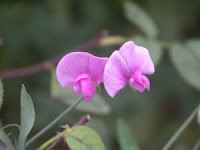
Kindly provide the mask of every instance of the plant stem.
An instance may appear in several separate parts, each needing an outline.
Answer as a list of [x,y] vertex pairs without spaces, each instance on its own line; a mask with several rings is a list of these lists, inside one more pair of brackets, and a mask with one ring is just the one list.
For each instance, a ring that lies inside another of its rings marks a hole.
[[200,148],[200,139],[198,139],[198,140],[194,146],[192,150],[199,150]]
[[[51,138],[40,146],[37,150],[42,150],[46,148],[46,150],[55,150],[58,145],[62,143],[63,143],[63,142],[65,138],[66,137],[61,136],[57,136],[59,135],[55,136]],[[74,127],[86,124],[90,119],[90,115],[89,114],[85,116],[71,127],[71,128],[75,128]],[[50,146],[47,148],[45,147]]]
[[64,116],[72,110],[80,103],[83,98],[81,97],[74,102],[76,103],[74,103],[69,107],[62,113],[49,124],[44,128],[40,131],[34,136],[29,140],[27,141],[25,146],[27,147],[40,137],[42,135],[51,128]]
[[164,147],[163,146],[162,150],[167,150],[173,145],[176,140],[188,126],[196,116],[199,108],[199,104],[198,107],[194,109],[194,110],[191,114],[185,121],[181,126],[174,134]]
[[[63,56],[59,56],[45,61],[38,64],[33,65],[21,68],[14,69],[10,69],[3,72],[0,72],[0,78],[3,80],[7,79],[11,79],[23,77],[32,75],[49,70],[53,66],[55,66],[62,57]],[[101,39],[103,39],[106,35],[107,37],[108,32],[104,30],[101,32],[96,36],[87,42],[81,45],[74,50],[72,51],[88,51],[86,50],[93,48],[102,46],[100,45]],[[0,46],[1,44],[1,37],[0,39]]]
[[20,131],[20,126],[17,124],[9,124],[1,128],[0,129],[1,130],[3,130],[9,127],[17,127]]

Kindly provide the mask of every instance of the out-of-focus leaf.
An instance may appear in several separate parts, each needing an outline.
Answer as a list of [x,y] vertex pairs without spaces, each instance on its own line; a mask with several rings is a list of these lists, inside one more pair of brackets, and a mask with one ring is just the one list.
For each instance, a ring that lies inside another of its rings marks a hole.
[[[63,103],[67,105],[70,105],[75,102],[73,101],[77,99],[81,96],[79,95],[77,95],[72,92],[72,89],[68,88],[66,89],[62,88],[57,81],[55,73],[55,70],[52,70],[52,75],[51,88],[51,92],[52,98],[58,100]],[[87,103],[89,102],[82,101],[75,109],[88,112],[102,115],[107,114],[110,112],[110,107],[102,97],[96,93],[94,97],[91,102]]]
[[133,2],[127,1],[126,3],[125,1],[124,7],[125,15],[129,20],[140,28],[141,28],[142,31],[150,38],[156,38],[158,35],[158,29],[156,25],[149,15],[145,12]]
[[1,108],[1,107],[3,103],[3,85],[1,79],[0,82],[0,110]]
[[179,73],[183,78],[186,81],[191,85],[199,90],[200,90],[200,46],[199,42],[195,41],[189,41],[189,42],[183,45],[184,44],[180,44],[176,43],[170,46],[170,53],[171,59],[176,68]]
[[88,127],[84,126],[78,126],[71,129],[67,129],[66,134],[65,132],[65,137],[68,145],[71,150],[105,150],[104,144],[103,143],[99,135],[92,129]]
[[132,135],[130,130],[125,122],[121,120],[118,120],[117,125],[117,131],[118,139],[120,144],[121,150],[138,150],[140,149],[135,139]]
[[[1,141],[0,142],[0,150],[14,150],[13,144],[12,143],[9,138],[4,131],[0,128],[0,140],[3,140]],[[0,127],[2,127],[1,122],[0,123]]]
[[144,38],[140,36],[136,36],[135,38],[134,36],[132,40],[138,45],[145,47],[149,50],[151,56],[154,63],[154,65],[158,65],[161,60],[162,56],[162,51],[161,46],[159,42],[160,41],[154,40],[149,40]]
[[20,132],[17,146],[17,150],[24,150],[25,148],[25,142],[27,137],[33,126],[35,119],[35,113],[34,106],[32,102],[32,100],[29,94],[27,93],[25,88],[23,84],[22,86],[21,95],[21,128]]
[[[187,41],[187,43],[186,43],[189,48],[191,48],[191,49],[193,52],[198,54],[199,56],[200,54],[200,39],[195,39]],[[199,59],[200,59],[200,58],[199,57]]]

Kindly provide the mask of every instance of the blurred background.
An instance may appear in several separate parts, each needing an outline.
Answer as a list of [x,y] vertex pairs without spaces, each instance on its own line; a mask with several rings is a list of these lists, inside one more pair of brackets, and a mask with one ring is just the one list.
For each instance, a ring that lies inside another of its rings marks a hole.
[[[39,63],[46,60],[69,52],[98,34],[105,29],[113,36],[133,37],[137,35],[145,37],[145,35],[138,26],[133,24],[127,17],[126,11],[124,6],[125,0],[49,0],[41,1],[31,0],[27,1],[23,0],[0,0],[0,37],[1,41],[0,50],[0,73],[12,68],[19,68]],[[99,93],[110,111],[105,113],[97,112],[87,112],[87,109],[74,111],[60,122],[56,127],[43,136],[32,145],[28,149],[35,149],[62,128],[57,127],[62,124],[72,124],[79,120],[85,113],[90,113],[92,118],[88,125],[96,130],[102,138],[108,150],[120,150],[119,141],[117,137],[117,120],[120,118],[124,120],[129,127],[139,146],[143,150],[159,150],[164,145],[197,105],[200,100],[200,76],[194,82],[190,84],[181,72],[174,63],[178,54],[169,54],[169,47],[163,46],[159,52],[159,63],[157,62],[155,74],[149,77],[151,82],[151,91],[142,94],[134,91],[127,87],[117,95],[115,99],[111,99],[106,93],[103,87],[103,85]],[[47,71],[38,73],[34,75],[20,78],[3,80],[5,93],[4,98],[5,100],[0,115],[3,125],[20,122],[20,97],[21,83],[25,85],[33,100],[36,112],[36,121],[34,127],[29,136],[29,138],[46,125],[68,106],[59,101],[55,101],[52,97],[50,92],[51,86],[51,72]],[[133,2],[150,16],[156,25],[158,32],[158,36],[154,39],[167,43],[176,41],[184,43],[190,39],[196,39],[200,38],[200,0],[170,0],[166,1],[160,0],[137,0]],[[191,150],[200,134],[200,128],[195,120],[185,131],[175,144],[172,150]],[[90,48],[90,52],[98,56],[104,56],[109,57],[114,50],[119,48],[121,44],[106,46],[101,46],[97,48]],[[6,133],[11,133],[10,137],[14,142],[18,135],[18,130],[15,128],[8,128]],[[194,74],[199,70],[196,68]],[[61,146],[60,149],[67,149]],[[200,58],[200,53],[196,56]],[[200,68],[198,63],[197,68]]]

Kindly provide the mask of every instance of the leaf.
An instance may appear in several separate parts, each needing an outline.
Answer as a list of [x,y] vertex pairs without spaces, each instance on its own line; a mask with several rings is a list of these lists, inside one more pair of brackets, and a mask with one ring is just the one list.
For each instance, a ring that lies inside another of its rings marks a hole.
[[199,42],[195,41],[190,41],[183,45],[183,44],[176,43],[170,46],[170,56],[172,61],[178,72],[181,76],[187,82],[192,86],[199,90],[200,90],[200,50],[200,46]]
[[27,137],[33,126],[35,119],[35,113],[34,108],[31,97],[30,96],[26,91],[25,87],[23,86],[25,85],[22,85],[21,96],[21,128],[18,141],[17,150],[24,150],[25,148],[25,142]]
[[[61,87],[57,81],[55,73],[55,70],[52,70],[51,90],[51,94],[52,98],[58,100],[63,103],[67,105],[70,105],[75,102],[73,101],[77,99],[81,96],[73,93],[71,88],[69,88],[65,89]],[[87,103],[89,102],[82,101],[75,109],[87,112],[103,115],[110,113],[110,107],[102,97],[96,93],[94,97],[91,102]]]
[[160,63],[162,56],[162,52],[163,52],[161,48],[161,46],[159,42],[160,41],[154,40],[149,40],[144,38],[140,36],[135,36],[137,37],[133,37],[132,41],[133,40],[136,44],[147,48],[149,51],[153,61],[154,65],[158,65]]
[[66,141],[68,145],[71,150],[105,150],[105,148],[103,142],[98,134],[92,129],[88,127],[84,126],[78,126],[71,129],[67,129],[65,135]]
[[[0,150],[14,150],[13,144],[12,143],[9,138],[4,131],[5,130],[3,130],[0,128],[0,140],[2,140],[2,142],[0,142]],[[1,127],[1,121],[0,123],[0,127]],[[5,148],[2,147],[6,146],[5,147]]]
[[131,22],[138,26],[149,38],[156,38],[158,35],[158,29],[156,25],[148,14],[145,12],[133,2],[127,1],[126,3],[125,1],[124,7],[125,15],[130,21]]
[[117,131],[118,139],[120,144],[121,150],[138,150],[140,149],[135,139],[131,134],[131,132],[127,125],[124,121],[120,120],[118,120],[117,125]]
[[3,102],[3,93],[4,95],[3,91],[4,93],[3,89],[3,85],[1,79],[0,82],[0,109],[1,109]]

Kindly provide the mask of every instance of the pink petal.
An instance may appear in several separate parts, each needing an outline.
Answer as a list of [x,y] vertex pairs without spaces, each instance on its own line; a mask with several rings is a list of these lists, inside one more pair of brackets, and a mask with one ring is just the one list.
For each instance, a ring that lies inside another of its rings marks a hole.
[[125,43],[121,46],[119,51],[122,56],[126,62],[130,69],[133,74],[137,69],[141,69],[142,73],[145,74],[153,74],[154,72],[154,65],[152,61],[149,53],[147,49],[143,47],[135,45],[132,41],[130,41]]
[[111,97],[114,97],[121,89],[125,87],[130,77],[130,72],[128,67],[126,63],[120,54],[119,51],[114,51],[108,60],[108,61],[105,67],[104,76],[104,85],[107,92]]
[[71,87],[73,85],[74,81],[78,75],[86,73],[88,73],[88,69],[89,61],[91,54],[84,52],[73,52],[64,56],[60,61],[57,66],[56,72],[57,78],[60,84],[64,87]]
[[90,59],[89,70],[91,76],[93,81],[97,83],[98,84],[102,82],[103,82],[103,78],[104,70],[106,63],[108,59],[109,58],[102,58],[91,55]]
[[145,87],[145,89],[146,87],[149,92],[150,90],[150,82],[148,78],[146,76],[142,75],[142,78],[143,84]]
[[80,94],[81,92],[81,88],[80,83],[75,83],[73,86],[73,92],[76,94]]
[[130,79],[129,83],[131,87],[142,93],[143,91],[144,93],[145,88],[147,88],[149,92],[150,88],[150,84],[149,80],[146,76],[142,75],[140,70],[136,70],[133,77]]
[[81,93],[81,85],[80,81],[83,79],[89,78],[89,75],[87,74],[80,74],[75,80],[73,86],[73,92],[77,94]]
[[94,86],[90,78],[85,78],[87,79],[82,79],[81,82],[81,87],[83,98],[87,101],[89,101],[94,97],[96,89],[96,88],[95,84]]
[[142,93],[143,91],[144,93],[145,87],[144,85],[137,82],[133,79],[131,78],[129,82],[130,86],[134,89]]

